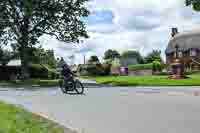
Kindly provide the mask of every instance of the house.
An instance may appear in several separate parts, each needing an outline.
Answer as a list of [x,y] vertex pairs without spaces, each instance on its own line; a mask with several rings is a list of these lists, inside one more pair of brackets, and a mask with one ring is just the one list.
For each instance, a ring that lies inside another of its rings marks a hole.
[[6,65],[0,64],[0,80],[9,80],[16,79],[17,75],[20,74],[21,70],[21,60],[16,60],[17,59],[13,60],[10,60]]
[[172,35],[165,52],[166,54],[166,60],[167,66],[171,66],[169,65],[174,61],[176,57],[183,63],[184,67],[185,70],[189,70],[193,71],[196,70],[200,70],[200,30],[198,29],[189,31],[189,32],[178,33],[178,29],[177,28],[173,28],[172,31]]

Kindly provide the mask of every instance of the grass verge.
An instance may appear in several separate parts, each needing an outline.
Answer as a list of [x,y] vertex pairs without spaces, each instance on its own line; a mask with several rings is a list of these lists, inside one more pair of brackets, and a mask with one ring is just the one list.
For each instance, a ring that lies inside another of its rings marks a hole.
[[59,80],[47,80],[35,79],[31,79],[23,82],[21,81],[12,82],[8,81],[0,81],[0,86],[13,87],[31,86],[35,86],[36,84],[36,86],[45,87],[58,86],[58,84]]
[[23,109],[19,107],[13,106],[15,105],[6,104],[2,102],[0,102],[0,123],[1,121],[0,129],[0,133],[64,133],[64,128],[53,122],[44,118],[38,116],[26,111]]
[[94,80],[98,83],[105,84],[111,84],[121,86],[200,86],[200,75],[189,75],[187,79],[173,80],[167,78],[169,77],[165,76],[114,76],[96,77],[85,77],[85,78]]

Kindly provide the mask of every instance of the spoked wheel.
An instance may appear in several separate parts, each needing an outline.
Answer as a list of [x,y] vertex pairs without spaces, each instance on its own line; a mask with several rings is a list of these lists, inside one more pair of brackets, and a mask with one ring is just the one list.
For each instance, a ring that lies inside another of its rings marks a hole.
[[84,87],[82,83],[80,81],[76,80],[75,83],[76,84],[75,91],[79,94],[83,94],[84,92]]

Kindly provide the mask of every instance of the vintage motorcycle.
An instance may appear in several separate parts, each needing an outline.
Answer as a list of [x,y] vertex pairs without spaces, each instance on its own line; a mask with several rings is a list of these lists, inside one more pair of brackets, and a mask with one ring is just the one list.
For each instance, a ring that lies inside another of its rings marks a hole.
[[74,76],[70,76],[69,78],[64,77],[60,80],[59,85],[63,93],[67,94],[69,92],[76,92],[78,94],[83,94],[84,92],[84,87],[83,85],[78,78],[75,77],[77,76],[72,75]]

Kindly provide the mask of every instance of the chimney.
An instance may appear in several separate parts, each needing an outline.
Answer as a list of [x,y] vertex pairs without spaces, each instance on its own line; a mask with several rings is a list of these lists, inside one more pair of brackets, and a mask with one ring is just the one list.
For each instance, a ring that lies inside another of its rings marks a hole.
[[177,33],[178,35],[178,28],[172,28],[171,36],[174,37]]

